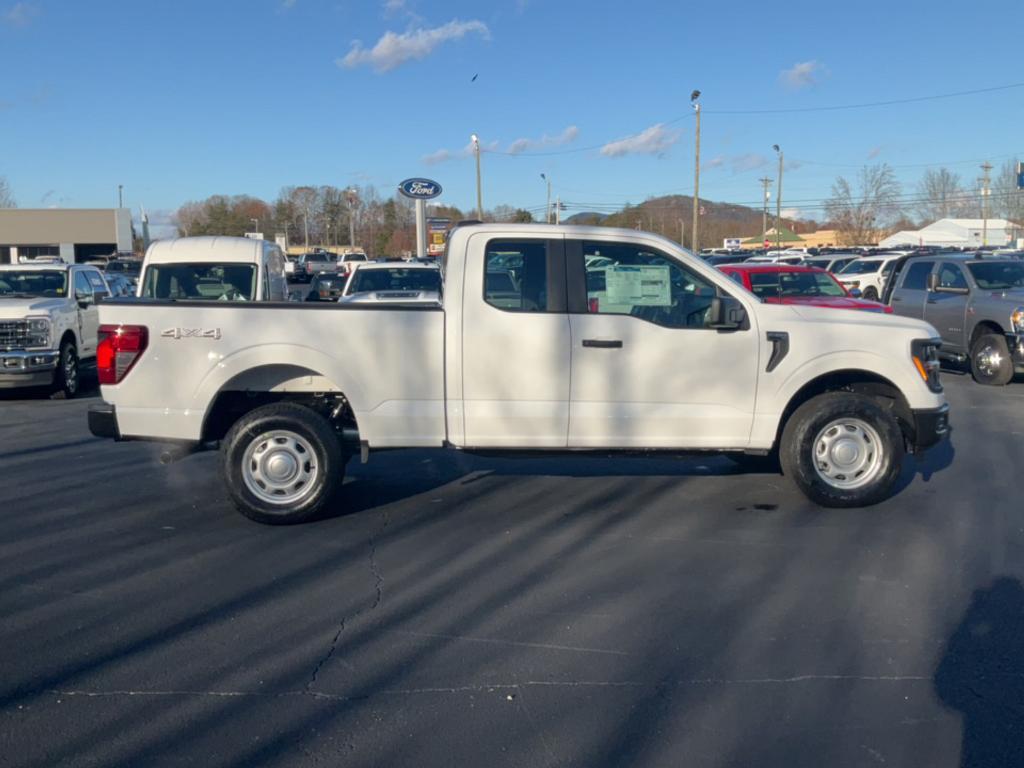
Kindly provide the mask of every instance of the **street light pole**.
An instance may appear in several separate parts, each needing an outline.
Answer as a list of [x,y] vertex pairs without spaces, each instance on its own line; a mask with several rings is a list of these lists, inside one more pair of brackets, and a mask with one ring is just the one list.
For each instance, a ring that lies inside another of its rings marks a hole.
[[482,191],[481,182],[481,152],[479,138],[476,134],[471,134],[471,140],[475,156],[476,166],[477,211],[479,220],[483,221]]
[[119,183],[118,190],[119,208],[123,208],[123,185]]
[[781,209],[782,189],[783,171],[784,155],[778,144],[774,144],[773,148],[778,154],[779,161],[778,174],[778,180],[776,206],[776,250],[781,250]]
[[347,191],[347,197],[349,204],[349,225],[350,247],[355,247],[355,204],[357,200],[356,191],[350,188]]
[[762,246],[764,246],[767,238],[767,212],[768,201],[770,197],[769,186],[772,180],[769,178],[765,177],[760,179],[763,186],[763,205],[762,228],[762,239],[761,237]]
[[695,141],[695,173],[691,241],[691,250],[695,255],[699,253],[699,197],[701,118],[700,104],[697,100],[702,93],[698,90],[694,90],[691,94],[691,102],[695,112],[696,118]]
[[259,219],[257,218],[250,218],[250,221],[254,223],[254,234],[259,234]]

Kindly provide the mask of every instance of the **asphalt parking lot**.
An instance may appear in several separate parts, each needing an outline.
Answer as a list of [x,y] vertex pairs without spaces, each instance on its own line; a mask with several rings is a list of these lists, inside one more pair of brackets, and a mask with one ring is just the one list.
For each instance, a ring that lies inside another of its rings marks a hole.
[[813,507],[779,475],[740,474],[726,458],[490,460],[443,452],[395,451],[350,464],[343,506],[325,521],[274,529],[249,522],[230,507],[218,481],[216,454],[198,455],[164,468],[153,445],[104,442],[88,435],[84,413],[96,393],[75,401],[0,396],[0,766],[260,766],[264,765],[441,766],[972,766],[1024,765],[1024,509],[1018,482],[1024,468],[1024,383],[994,390],[946,373],[954,430],[952,441],[907,467],[899,495],[871,509],[826,511]]

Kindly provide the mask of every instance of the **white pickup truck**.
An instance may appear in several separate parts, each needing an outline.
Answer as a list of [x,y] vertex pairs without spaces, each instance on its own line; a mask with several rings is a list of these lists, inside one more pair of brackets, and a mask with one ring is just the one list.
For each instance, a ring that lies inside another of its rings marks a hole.
[[345,464],[355,454],[366,460],[375,448],[446,447],[468,451],[728,452],[736,458],[778,456],[783,470],[811,500],[825,506],[862,506],[890,496],[906,451],[920,452],[948,433],[948,409],[938,377],[938,334],[926,322],[888,315],[766,304],[668,239],[632,230],[572,226],[473,224],[453,229],[445,254],[443,302],[438,305],[308,303],[258,304],[117,299],[102,303],[98,365],[104,403],[89,410],[90,429],[98,437],[179,442],[178,454],[220,444],[225,486],[239,511],[258,522],[290,524],[318,515],[341,488]]

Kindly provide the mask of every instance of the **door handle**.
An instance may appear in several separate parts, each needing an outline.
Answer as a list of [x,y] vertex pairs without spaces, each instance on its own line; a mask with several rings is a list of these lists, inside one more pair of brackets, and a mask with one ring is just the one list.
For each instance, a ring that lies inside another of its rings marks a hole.
[[583,339],[582,344],[583,347],[598,348],[622,348],[624,343],[620,340]]
[[936,299],[928,299],[927,302],[929,304],[936,304],[938,303]]
[[902,300],[903,299],[897,296],[893,296],[891,300],[893,302],[901,302]]

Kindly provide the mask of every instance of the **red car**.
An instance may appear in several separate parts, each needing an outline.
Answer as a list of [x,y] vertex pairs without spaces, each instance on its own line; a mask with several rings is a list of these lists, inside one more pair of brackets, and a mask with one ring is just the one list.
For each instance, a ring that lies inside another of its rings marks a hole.
[[850,294],[830,273],[821,268],[776,264],[735,264],[718,266],[718,269],[745,287],[766,303],[786,304],[851,309],[888,313],[893,313],[892,307],[873,301],[865,300]]

